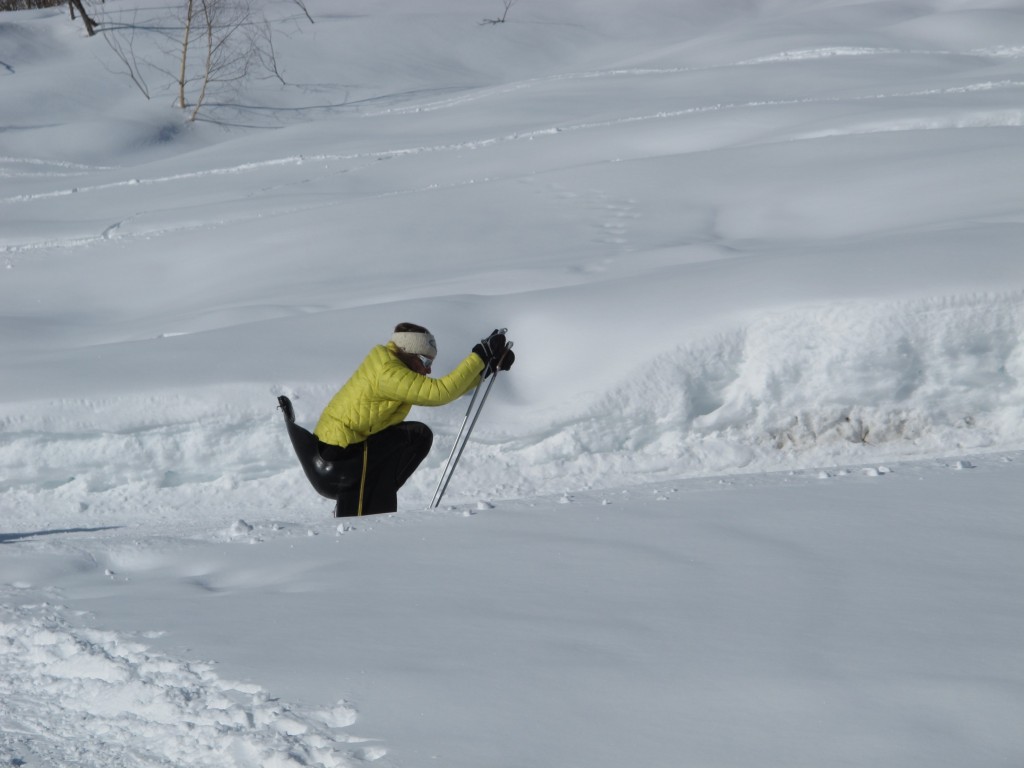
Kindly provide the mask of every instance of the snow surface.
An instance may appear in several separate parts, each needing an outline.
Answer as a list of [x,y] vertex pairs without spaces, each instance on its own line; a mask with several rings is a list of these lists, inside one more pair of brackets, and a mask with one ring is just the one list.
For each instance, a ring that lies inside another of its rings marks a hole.
[[[0,766],[360,766],[486,768],[635,766],[953,768],[1024,766],[1024,255],[1024,8],[1015,0],[568,0],[514,3],[504,25],[480,24],[501,14],[500,0],[307,0],[312,25],[292,2],[263,0],[284,81],[256,79],[188,125],[155,69],[145,101],[102,38],[88,38],[63,8],[0,14]],[[426,323],[440,339],[438,371],[455,365],[485,332],[507,325],[519,359],[497,383],[440,510],[425,509],[466,409],[460,403],[413,413],[436,431],[435,450],[401,494],[398,514],[338,522],[300,474],[275,402],[286,393],[307,427],[367,351],[401,321]],[[134,24],[139,59],[159,64],[164,2],[110,0],[94,9],[106,25]]]

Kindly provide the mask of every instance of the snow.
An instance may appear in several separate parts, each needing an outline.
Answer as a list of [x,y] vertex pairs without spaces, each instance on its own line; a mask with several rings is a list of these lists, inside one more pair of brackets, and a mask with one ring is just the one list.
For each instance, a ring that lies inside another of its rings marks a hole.
[[[148,102],[122,73],[115,53],[58,8],[0,14],[0,766],[133,766],[587,766],[988,767],[1024,764],[1024,560],[1024,298],[1023,9],[1010,0],[516,2],[500,25],[501,2],[307,0],[312,25],[291,2],[263,0],[284,81],[254,78],[191,124],[172,106],[174,91],[151,67]],[[275,398],[286,393],[306,427],[366,353],[400,320],[427,324],[441,346],[436,373],[455,365],[484,333],[507,325],[518,360],[497,382],[440,509],[426,509],[466,407],[414,410],[436,433],[435,448],[389,515],[339,521],[308,485],[291,451]],[[159,64],[161,2],[109,0],[93,10],[109,24],[135,24],[139,60]]]

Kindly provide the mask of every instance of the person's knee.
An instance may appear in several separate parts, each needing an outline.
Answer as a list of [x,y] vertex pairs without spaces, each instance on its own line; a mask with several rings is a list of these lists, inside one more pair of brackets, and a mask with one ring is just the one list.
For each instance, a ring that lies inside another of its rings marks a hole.
[[410,439],[421,447],[425,451],[429,451],[433,440],[433,432],[426,424],[419,422],[406,422]]

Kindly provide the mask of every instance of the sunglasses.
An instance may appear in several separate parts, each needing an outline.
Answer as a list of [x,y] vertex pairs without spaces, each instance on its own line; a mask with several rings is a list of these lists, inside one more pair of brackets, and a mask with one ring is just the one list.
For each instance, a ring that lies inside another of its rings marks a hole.
[[423,367],[429,370],[432,367],[433,359],[429,357],[422,355],[415,355],[423,366]]

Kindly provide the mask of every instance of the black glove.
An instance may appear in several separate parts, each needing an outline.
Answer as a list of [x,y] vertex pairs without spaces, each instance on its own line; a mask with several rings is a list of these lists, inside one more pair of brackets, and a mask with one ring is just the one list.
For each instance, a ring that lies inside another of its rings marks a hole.
[[510,349],[508,349],[500,360],[498,367],[503,371],[508,371],[512,366],[515,360],[515,353]]
[[496,328],[489,336],[473,347],[473,353],[477,354],[485,364],[485,376],[489,376],[494,370],[495,366],[504,353],[507,341],[505,335]]

